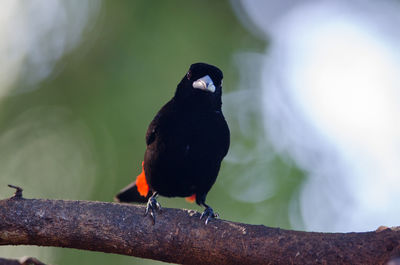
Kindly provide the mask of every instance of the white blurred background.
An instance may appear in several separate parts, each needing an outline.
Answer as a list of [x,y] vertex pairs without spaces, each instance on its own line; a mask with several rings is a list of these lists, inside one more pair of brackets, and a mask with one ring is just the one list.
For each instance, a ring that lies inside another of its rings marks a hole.
[[398,226],[400,219],[400,192],[400,131],[399,121],[400,113],[400,3],[396,1],[288,1],[244,1],[232,1],[236,13],[244,25],[255,34],[270,41],[269,45],[264,54],[258,54],[263,59],[261,63],[254,62],[253,66],[261,68],[260,79],[263,98],[263,109],[266,132],[275,150],[294,159],[295,163],[307,173],[299,195],[292,198],[300,202],[300,211],[303,221],[292,217],[292,223],[295,227],[321,231],[363,231],[376,229],[379,225]]

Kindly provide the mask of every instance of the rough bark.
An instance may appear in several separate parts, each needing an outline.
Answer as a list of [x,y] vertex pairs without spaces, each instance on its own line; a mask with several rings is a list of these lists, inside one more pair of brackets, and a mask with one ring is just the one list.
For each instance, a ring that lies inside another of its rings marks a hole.
[[143,217],[144,206],[101,202],[25,199],[18,195],[12,198],[0,201],[0,245],[31,245],[65,247],[121,254],[183,264],[384,264],[392,257],[400,254],[400,232],[398,228],[384,229],[378,231],[359,233],[322,233],[293,231],[256,225],[250,225],[221,220],[212,220],[207,226],[199,218],[200,214],[194,211],[164,208],[157,216],[155,226],[149,216]]

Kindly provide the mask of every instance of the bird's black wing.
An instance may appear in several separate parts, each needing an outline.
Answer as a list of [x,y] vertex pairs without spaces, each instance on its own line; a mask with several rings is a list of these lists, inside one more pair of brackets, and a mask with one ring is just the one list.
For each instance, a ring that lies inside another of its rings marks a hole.
[[155,140],[159,130],[160,124],[160,118],[161,120],[163,115],[164,116],[173,111],[174,107],[174,101],[170,100],[167,104],[162,107],[155,117],[154,117],[147,130],[146,137],[146,142],[147,146],[151,145],[154,141]]
[[157,114],[153,120],[150,124],[147,131],[146,136],[146,144],[149,145],[154,142],[154,141],[156,137],[156,131],[158,122],[157,121],[160,115],[161,114]]
[[221,121],[219,127],[221,128],[217,128],[220,130],[221,134],[221,156],[222,154],[221,160],[225,157],[228,152],[230,144],[230,131],[227,123],[224,116],[223,117],[222,111],[220,117]]

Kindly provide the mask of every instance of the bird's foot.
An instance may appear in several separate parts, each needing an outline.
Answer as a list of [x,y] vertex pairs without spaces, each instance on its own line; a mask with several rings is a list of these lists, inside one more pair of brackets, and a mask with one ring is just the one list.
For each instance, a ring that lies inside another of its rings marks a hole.
[[161,206],[160,203],[158,203],[155,197],[156,196],[153,196],[149,198],[146,209],[145,214],[146,217],[149,212],[153,220],[153,224],[155,224],[156,219],[155,214],[155,212],[161,210]]
[[214,213],[213,209],[211,207],[207,207],[202,214],[201,213],[200,219],[203,219],[203,217],[206,217],[205,222],[206,226],[207,225],[209,221],[215,218],[218,218],[219,217],[218,213]]

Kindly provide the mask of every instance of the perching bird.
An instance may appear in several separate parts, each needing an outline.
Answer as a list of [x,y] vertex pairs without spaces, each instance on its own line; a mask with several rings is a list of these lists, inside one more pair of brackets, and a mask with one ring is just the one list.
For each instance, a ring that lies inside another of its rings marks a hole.
[[230,131],[221,109],[222,82],[223,76],[221,70],[211,64],[197,63],[191,65],[189,70],[178,85],[174,96],[157,114],[149,125],[146,136],[147,147],[142,165],[143,169],[142,173],[137,177],[136,181],[125,188],[116,196],[116,200],[122,202],[143,202],[147,200],[146,215],[149,211],[155,223],[155,210],[160,209],[160,205],[156,200],[157,195],[169,197],[188,197],[201,206],[206,207],[200,218],[206,217],[206,223],[217,215],[210,206],[205,203],[207,194],[216,180],[222,160],[228,152],[230,141]]

